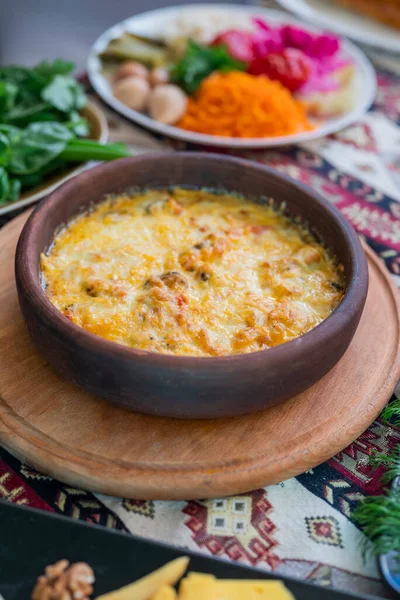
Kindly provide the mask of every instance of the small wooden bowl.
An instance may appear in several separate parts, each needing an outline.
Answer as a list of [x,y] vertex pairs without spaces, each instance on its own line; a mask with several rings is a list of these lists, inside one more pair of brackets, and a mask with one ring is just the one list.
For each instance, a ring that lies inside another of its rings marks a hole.
[[[65,377],[94,394],[138,412],[181,418],[210,418],[240,415],[275,405],[303,391],[324,376],[339,360],[352,340],[365,303],[368,285],[367,262],[359,240],[353,229],[334,207],[313,191],[262,165],[231,157],[199,153],[161,153],[129,158],[111,162],[82,173],[56,190],[35,209],[21,233],[16,254],[16,277],[20,306],[33,341],[52,366]],[[131,187],[166,187],[174,184],[213,188],[220,187],[252,197],[269,196],[280,202],[286,202],[288,213],[303,220],[336,255],[345,268],[346,290],[342,302],[328,318],[315,328],[299,338],[279,346],[255,353],[213,358],[162,355],[126,347],[94,335],[74,324],[59,312],[46,297],[40,281],[40,254],[48,248],[55,231],[90,204],[101,201],[106,194],[121,193]]]

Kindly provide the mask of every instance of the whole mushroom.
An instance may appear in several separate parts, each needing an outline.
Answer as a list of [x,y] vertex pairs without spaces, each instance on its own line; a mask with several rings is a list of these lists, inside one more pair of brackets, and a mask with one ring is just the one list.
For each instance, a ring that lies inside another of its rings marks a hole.
[[142,64],[136,61],[124,61],[119,67],[115,74],[114,79],[115,82],[128,77],[136,76],[145,79],[149,79],[149,72],[147,68]]
[[165,84],[169,82],[169,73],[167,69],[160,67],[151,70],[149,74],[149,81],[152,86],[160,85],[161,84]]
[[171,84],[163,84],[161,85],[157,85],[152,91],[149,98],[149,104],[148,104],[150,116],[158,122],[168,125],[174,125],[185,113],[187,105],[187,96],[178,86]]
[[150,86],[147,80],[137,76],[132,76],[122,79],[113,85],[113,93],[115,97],[124,104],[133,109],[139,111],[143,111],[146,107],[148,102],[150,91]]

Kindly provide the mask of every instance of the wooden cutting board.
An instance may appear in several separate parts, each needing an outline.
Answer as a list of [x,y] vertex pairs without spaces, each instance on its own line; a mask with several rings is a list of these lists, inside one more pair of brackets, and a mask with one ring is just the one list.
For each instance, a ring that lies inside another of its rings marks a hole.
[[310,389],[280,406],[255,414],[231,419],[207,421],[183,421],[139,415],[117,408],[78,389],[52,371],[30,342],[18,307],[13,268],[15,246],[21,229],[27,217],[26,212],[0,230],[0,441],[12,454],[41,471],[74,486],[113,495],[143,499],[189,499],[215,497],[244,492],[289,478],[317,465],[341,450],[363,432],[377,416],[389,398],[400,376],[399,325],[399,297],[389,275],[377,257],[367,248],[370,274],[370,287],[366,306],[354,340],[342,359],[331,372]]

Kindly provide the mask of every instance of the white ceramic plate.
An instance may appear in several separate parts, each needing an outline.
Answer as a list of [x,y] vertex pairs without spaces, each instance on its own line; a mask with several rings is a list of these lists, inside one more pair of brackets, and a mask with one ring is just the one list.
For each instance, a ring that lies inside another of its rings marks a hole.
[[362,44],[391,52],[400,53],[400,32],[395,29],[351,11],[334,3],[334,0],[277,0],[282,7],[302,18],[308,23],[312,23],[318,26],[326,28],[348,37]]
[[[24,192],[21,198],[17,201],[4,204],[0,206],[0,216],[21,208],[26,207],[38,201],[52,192],[58,187],[69,179],[75,176],[96,163],[91,162],[83,164],[69,170],[62,176],[55,174],[49,176],[48,182],[35,187]],[[84,116],[88,119],[93,133],[91,138],[102,143],[107,143],[109,131],[107,121],[104,115],[94,104],[89,102],[83,112]]]
[[[134,122],[159,134],[196,144],[234,148],[265,148],[310,141],[328,135],[348,126],[363,116],[373,102],[376,92],[376,82],[375,73],[369,61],[361,51],[348,41],[342,41],[343,54],[349,57],[356,64],[355,88],[356,100],[354,109],[343,115],[325,120],[322,125],[311,131],[283,137],[265,138],[232,138],[206,135],[188,131],[171,126],[164,125],[139,112],[133,110],[120,102],[113,96],[110,83],[102,73],[99,55],[105,48],[111,39],[120,36],[126,31],[149,36],[160,36],[166,32],[171,35],[174,30],[179,31],[179,23],[182,18],[191,23],[209,22],[214,24],[214,33],[239,22],[248,23],[252,17],[260,17],[277,25],[283,23],[300,24],[283,12],[257,7],[232,4],[198,4],[172,7],[146,12],[123,21],[103,33],[93,46],[88,59],[88,74],[93,87],[101,98],[118,112]],[[314,27],[307,27],[312,31],[319,31]]]

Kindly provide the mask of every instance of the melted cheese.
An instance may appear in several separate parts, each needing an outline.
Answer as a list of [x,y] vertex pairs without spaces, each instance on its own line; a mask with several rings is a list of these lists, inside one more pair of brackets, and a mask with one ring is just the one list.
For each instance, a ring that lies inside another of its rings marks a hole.
[[177,355],[216,356],[259,351],[288,341],[307,332],[327,317],[342,299],[344,286],[343,271],[312,235],[267,204],[253,203],[237,196],[213,194],[204,190],[193,191],[176,189],[171,192],[155,190],[135,196],[125,195],[99,203],[89,214],[80,216],[57,236],[48,254],[40,257],[46,292],[50,300],[66,317],[92,333],[122,344],[148,351]]

